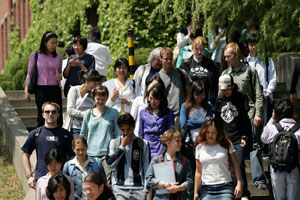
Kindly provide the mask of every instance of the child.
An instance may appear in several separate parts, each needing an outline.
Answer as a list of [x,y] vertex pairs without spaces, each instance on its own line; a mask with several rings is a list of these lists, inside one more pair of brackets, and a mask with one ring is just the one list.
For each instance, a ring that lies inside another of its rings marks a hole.
[[86,139],[80,136],[78,137],[73,139],[72,143],[72,147],[76,157],[64,164],[63,173],[69,176],[74,180],[75,188],[75,198],[82,199],[80,198],[86,199],[86,191],[82,184],[83,182],[84,177],[88,175],[89,173],[94,172],[101,173],[102,176],[106,178],[105,172],[101,160],[98,162],[93,158],[87,155],[87,148],[88,148]]
[[147,95],[148,104],[147,108],[141,111],[140,114],[139,133],[139,137],[146,140],[150,144],[151,158],[152,158],[162,153],[163,151],[163,145],[160,143],[159,136],[163,134],[165,131],[174,127],[174,116],[172,110],[168,108],[168,103],[165,90],[160,86],[154,86],[147,92],[146,97]]
[[[230,141],[225,135],[222,129],[218,125],[215,120],[210,120],[202,125],[200,133],[196,139],[196,143],[200,143],[196,148],[196,166],[194,195],[194,200],[198,199],[200,196],[200,199],[207,200],[213,199],[234,200],[234,198],[240,198],[242,195],[242,188],[243,182],[241,177],[241,173],[235,153],[234,147]],[[232,182],[231,173],[229,169],[229,154],[230,156],[234,167],[235,173],[237,180],[237,184],[234,190],[234,183]],[[200,195],[199,193],[200,185],[201,186]]]
[[111,169],[115,169],[115,173],[112,182],[112,186],[116,199],[133,200],[140,200],[146,198],[145,172],[146,173],[149,164],[149,160],[150,155],[148,143],[144,140],[134,135],[134,128],[135,122],[133,118],[130,114],[122,114],[118,119],[118,123],[122,136],[115,139],[112,139],[109,143],[106,159],[108,165]]

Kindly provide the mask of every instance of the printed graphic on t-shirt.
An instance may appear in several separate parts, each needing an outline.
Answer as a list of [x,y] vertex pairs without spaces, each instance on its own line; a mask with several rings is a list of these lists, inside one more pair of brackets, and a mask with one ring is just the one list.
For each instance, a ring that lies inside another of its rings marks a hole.
[[58,136],[47,136],[46,139],[46,141],[54,141],[52,142],[58,141]]
[[191,74],[194,76],[201,77],[205,76],[204,77],[208,76],[208,70],[205,68],[201,66],[198,66],[194,68],[191,68]]
[[239,113],[235,105],[234,106],[231,102],[227,102],[226,105],[224,105],[221,109],[221,118],[227,123],[231,123],[234,119],[235,117],[239,115]]

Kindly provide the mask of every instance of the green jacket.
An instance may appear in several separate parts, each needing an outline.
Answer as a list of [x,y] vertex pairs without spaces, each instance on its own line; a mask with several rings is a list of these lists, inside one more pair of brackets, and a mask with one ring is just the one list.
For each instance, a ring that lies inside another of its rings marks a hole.
[[[234,83],[239,87],[239,91],[244,93],[248,96],[249,100],[249,105],[250,109],[248,113],[250,119],[253,119],[255,116],[262,117],[263,107],[263,95],[259,80],[259,78],[256,69],[246,64],[242,63],[242,64],[241,68],[237,71],[233,71],[231,67],[230,67],[222,72],[222,75],[226,74],[230,74],[233,78],[234,79]],[[253,92],[251,86],[249,74],[251,73],[247,71],[251,69]]]

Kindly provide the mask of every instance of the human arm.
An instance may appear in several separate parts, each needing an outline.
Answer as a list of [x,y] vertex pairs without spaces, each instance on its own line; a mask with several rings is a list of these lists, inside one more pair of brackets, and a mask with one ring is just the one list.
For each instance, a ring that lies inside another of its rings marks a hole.
[[[107,152],[106,157],[106,161],[108,166],[112,169],[116,167],[119,163],[122,157],[125,156],[125,146],[123,146],[121,141],[121,145],[115,150],[115,146],[114,148],[115,143],[115,139],[112,139],[109,143]],[[123,142],[124,144],[124,140],[122,138]]]
[[263,110],[263,95],[260,84],[258,74],[256,70],[254,70],[255,72],[254,77],[255,75],[255,100],[255,111],[254,122],[254,126],[257,127],[260,125],[262,119],[261,118]]
[[69,76],[70,71],[72,67],[75,67],[75,57],[73,56],[71,56],[68,58],[67,65],[65,68],[63,72],[63,76],[67,79]]
[[88,140],[86,131],[87,131],[88,122],[88,118],[89,112],[91,112],[90,108],[89,110],[86,111],[84,115],[82,124],[80,134],[79,136],[83,137],[87,140]]
[[66,176],[71,176],[68,171],[69,164],[70,162],[69,161],[65,163],[63,167],[63,171],[62,169],[63,174],[68,175]]
[[30,81],[34,66],[35,62],[35,54],[37,53],[32,53],[30,56],[28,65],[28,69],[25,83],[24,94],[25,95],[24,98],[26,102],[30,102],[31,101],[29,91],[28,93],[28,88]]
[[35,189],[36,187],[35,180],[32,174],[33,174],[31,167],[31,165],[30,158],[31,154],[26,154],[28,153],[23,152],[22,161],[23,159],[23,165],[25,172],[27,180],[27,182],[30,188]]
[[[75,86],[74,86],[72,87],[71,87],[68,93],[67,98],[67,113],[71,116],[77,117],[79,118],[83,118],[85,111],[81,111],[77,109],[76,101],[77,102],[79,100],[80,96],[81,96],[79,87]],[[84,99],[83,100],[84,102]]]
[[120,136],[121,135],[119,127],[117,122],[119,117],[119,113],[115,108],[114,111],[115,112],[114,115],[114,121],[113,119],[114,126],[113,131],[114,129],[114,138],[116,138]]
[[138,97],[137,96],[133,102],[130,113],[134,119],[136,121],[138,117],[138,116],[139,112],[138,114],[139,106],[139,101],[142,101],[142,99]]
[[273,110],[272,116],[265,127],[264,127],[263,131],[261,135],[261,141],[266,144],[270,144],[273,141],[274,137],[278,132],[278,131],[274,125],[277,122],[276,117],[274,112]]
[[140,114],[139,123],[139,130],[138,134],[140,138],[144,139],[144,116],[145,110],[143,110],[138,114]]
[[197,158],[196,161],[196,167],[194,181],[194,200],[198,200],[199,196],[200,188],[202,181],[202,166],[199,160]]
[[180,110],[180,126],[182,129],[187,122],[187,118],[188,118],[186,115],[185,107],[185,103],[183,103]]
[[276,85],[276,70],[274,66],[273,60],[270,57],[268,60],[269,65],[267,71],[268,69],[268,84],[267,88],[266,93],[270,95],[271,94],[274,92]]
[[234,194],[237,199],[241,197],[243,192],[243,183],[241,174],[241,170],[237,160],[235,152],[232,152],[230,155],[231,157],[234,169],[236,178],[237,178],[237,184],[234,190]]

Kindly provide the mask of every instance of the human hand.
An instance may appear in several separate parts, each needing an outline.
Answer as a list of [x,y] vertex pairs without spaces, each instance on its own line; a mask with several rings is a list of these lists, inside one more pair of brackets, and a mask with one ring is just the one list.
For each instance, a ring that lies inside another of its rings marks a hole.
[[166,187],[166,190],[170,193],[177,193],[179,189],[179,185],[178,187],[179,182],[175,182],[177,183],[169,183],[169,185],[170,186]]
[[199,200],[199,198],[198,194],[194,194],[194,200]]
[[296,93],[294,94],[290,94],[290,98],[291,102],[295,102],[297,100],[297,96]]
[[69,65],[72,67],[76,67],[76,59],[74,58],[72,59],[68,62],[68,66]]
[[126,98],[125,97],[121,97],[120,99],[120,103],[123,104],[125,104],[130,105],[130,101]]
[[35,189],[36,187],[34,177],[30,176],[32,177],[29,177],[27,181],[28,185],[30,188]]
[[241,197],[243,193],[243,189],[242,191],[243,185],[244,184],[240,181],[238,181],[234,191],[234,195],[236,199],[241,198]]
[[125,135],[127,136],[122,136],[121,145],[121,146],[125,147],[126,146],[131,142],[132,136],[133,135]]
[[57,81],[61,81],[62,79],[62,74],[56,74],[55,76]]
[[25,101],[29,103],[31,100],[30,95],[26,90],[25,92],[25,98],[24,96]]
[[261,117],[255,116],[254,119],[254,125],[256,128],[260,125],[262,120],[261,121]]
[[242,139],[240,145],[241,147],[245,147],[246,145],[246,140]]
[[113,101],[114,102],[116,98],[118,98],[120,94],[118,89],[116,88],[114,88],[113,93],[111,97],[111,101]]

